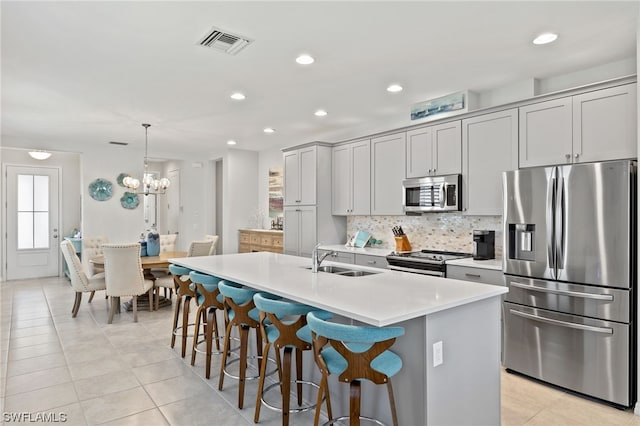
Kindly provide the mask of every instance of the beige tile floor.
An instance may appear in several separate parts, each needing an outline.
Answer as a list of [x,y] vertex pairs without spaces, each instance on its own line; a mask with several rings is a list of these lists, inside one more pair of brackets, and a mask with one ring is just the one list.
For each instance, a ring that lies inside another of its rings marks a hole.
[[[236,408],[237,386],[233,380],[226,380],[223,392],[217,390],[218,357],[214,357],[211,380],[204,379],[204,357],[199,354],[194,367],[179,356],[179,343],[173,350],[168,345],[173,311],[165,308],[155,312],[141,311],[138,323],[133,323],[131,314],[123,312],[111,326],[107,324],[107,305],[102,293],[98,293],[90,305],[85,295],[78,317],[72,319],[70,313],[73,302],[73,293],[65,278],[0,282],[0,411],[7,426],[4,413],[64,413],[67,425],[90,425],[97,424],[120,425],[253,425],[255,386],[249,382],[244,411]],[[515,375],[502,372],[502,424],[506,426],[529,425],[640,425],[640,417]],[[280,425],[279,413],[263,409],[260,425]],[[312,425],[311,413],[292,415],[291,423],[295,425]]]

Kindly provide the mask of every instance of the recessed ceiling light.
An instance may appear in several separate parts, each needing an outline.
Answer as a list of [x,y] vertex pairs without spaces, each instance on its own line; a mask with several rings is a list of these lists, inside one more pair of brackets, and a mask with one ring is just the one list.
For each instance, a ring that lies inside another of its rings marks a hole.
[[236,92],[232,94],[231,93],[230,98],[231,98],[235,100],[243,100],[247,97],[242,93],[238,92]]
[[311,56],[307,54],[302,54],[296,58],[296,62],[299,64],[304,65],[308,65],[314,63],[315,59]]
[[227,145],[236,145],[236,141],[232,140],[228,140],[227,143]]
[[276,130],[270,127],[267,127],[262,130],[266,133],[274,133],[275,131]]
[[318,110],[313,114],[319,117],[323,117],[327,115],[327,112],[325,110],[321,109]]
[[534,44],[539,45],[546,44],[550,43],[554,41],[558,38],[557,34],[551,33],[545,33],[538,35],[533,41]]
[[394,93],[395,93],[399,92],[403,90],[403,87],[398,84],[391,84],[391,85],[387,87],[387,91]]

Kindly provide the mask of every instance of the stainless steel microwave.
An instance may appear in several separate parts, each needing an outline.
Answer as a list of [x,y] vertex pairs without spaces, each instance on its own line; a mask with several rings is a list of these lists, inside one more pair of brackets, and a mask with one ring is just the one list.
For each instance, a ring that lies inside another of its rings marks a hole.
[[462,178],[460,174],[450,175],[407,179],[403,181],[403,200],[404,210],[406,214],[426,212],[462,211]]

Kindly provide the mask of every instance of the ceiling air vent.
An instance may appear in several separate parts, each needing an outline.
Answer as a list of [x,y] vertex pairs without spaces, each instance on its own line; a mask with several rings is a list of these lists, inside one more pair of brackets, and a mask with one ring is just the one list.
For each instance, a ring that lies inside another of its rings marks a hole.
[[212,48],[225,52],[232,55],[235,55],[254,41],[246,37],[230,33],[224,30],[214,27],[198,42],[202,46]]

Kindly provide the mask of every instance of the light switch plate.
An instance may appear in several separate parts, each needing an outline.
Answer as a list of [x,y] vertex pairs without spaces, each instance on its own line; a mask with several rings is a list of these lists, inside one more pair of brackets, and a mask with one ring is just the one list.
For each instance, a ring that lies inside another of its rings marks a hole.
[[443,341],[439,341],[433,344],[433,366],[436,367],[442,364],[443,364]]

